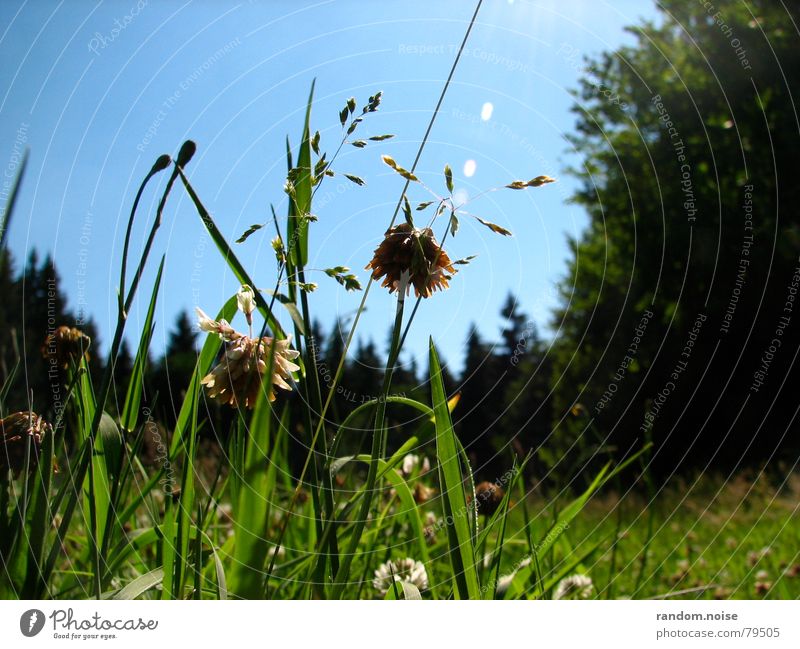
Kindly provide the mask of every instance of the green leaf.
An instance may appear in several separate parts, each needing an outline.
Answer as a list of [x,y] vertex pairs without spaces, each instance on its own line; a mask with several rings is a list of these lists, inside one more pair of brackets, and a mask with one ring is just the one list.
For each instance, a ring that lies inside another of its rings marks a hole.
[[133,600],[148,590],[163,582],[164,576],[164,572],[163,568],[157,568],[135,579],[111,597],[114,600]]
[[163,515],[161,528],[162,532],[161,542],[162,572],[162,587],[161,599],[166,600],[172,597],[174,580],[174,575],[176,555],[175,539],[176,533],[176,508],[169,495],[165,495],[165,511]]
[[23,180],[28,161],[29,151],[26,149],[23,156],[7,201],[6,206],[0,225],[0,250],[4,249],[7,235],[9,230],[12,217],[18,196],[19,189]]
[[[231,567],[228,577],[228,585],[231,591],[241,598],[258,598],[263,596],[264,570],[269,548],[268,535],[269,520],[267,503],[271,502],[275,483],[275,469],[271,470],[270,451],[273,442],[272,427],[273,408],[267,396],[269,390],[263,389],[259,395],[245,440],[246,447],[244,462],[241,473],[238,497],[233,502],[234,547]],[[267,376],[271,375],[270,368],[275,359],[271,357],[268,362]]]
[[[98,432],[97,440],[95,446],[95,454],[104,457],[106,475],[109,484],[114,485],[119,475],[123,454],[123,440],[118,426],[114,419],[106,412],[103,412]],[[114,512],[109,512],[110,516]]]
[[406,196],[404,194],[403,199],[403,209],[404,217],[406,222],[409,226],[414,227],[411,208],[410,204]]
[[[389,460],[378,460],[379,469],[378,478],[387,480],[396,493],[401,506],[394,515],[405,517],[417,543],[419,556],[429,574],[431,570],[428,547],[424,532],[423,518],[415,501],[411,488],[396,468],[402,461],[403,457],[415,447],[419,441],[415,438],[411,438],[410,443],[404,444]],[[370,456],[365,454],[340,458],[332,462],[329,469],[331,477],[336,475],[348,463],[356,460],[369,465]],[[365,493],[363,485],[354,496],[350,499],[345,507],[349,511]],[[361,408],[374,407],[378,402],[374,401],[362,404]],[[431,410],[422,404],[418,404],[423,412]]]
[[294,182],[294,194],[290,198],[290,207],[287,230],[287,242],[289,242],[289,255],[293,264],[302,268],[308,261],[308,224],[303,218],[310,212],[312,191],[312,178],[310,132],[310,120],[315,84],[315,80],[311,86],[306,109],[303,131],[296,167],[300,170],[297,178]]
[[19,548],[27,553],[27,566],[24,586],[21,594],[24,599],[40,598],[45,594],[49,572],[44,570],[45,542],[48,536],[54,513],[51,508],[51,489],[53,470],[54,448],[54,433],[48,432],[43,439],[39,454],[40,458],[34,473],[32,484],[32,502],[28,510],[31,514],[25,522],[27,542]]
[[417,205],[416,210],[416,211],[420,211],[424,210],[434,203],[436,201],[425,201],[427,202],[422,202]]
[[145,375],[147,370],[148,352],[153,333],[153,324],[156,304],[162,276],[165,258],[162,256],[153,289],[151,293],[150,301],[141,334],[131,375],[129,379],[126,396],[120,420],[121,427],[126,433],[130,433],[136,428],[140,407]]
[[[239,282],[251,286],[258,286],[251,278],[219,230],[213,219],[201,202],[182,170],[179,169],[179,173],[185,187],[196,208],[197,212],[215,244]],[[255,292],[255,298],[260,312],[267,322],[275,337],[283,340],[286,336],[282,327],[269,309],[269,306],[260,292]]]
[[448,163],[444,168],[444,172],[447,188],[451,195],[454,189],[453,180],[452,170]]
[[363,148],[367,146],[367,142],[364,140],[359,140],[361,139],[353,141],[349,144],[357,148]]
[[[281,293],[277,293],[271,290],[265,289],[264,292],[274,296],[276,300],[286,309],[292,319],[293,323],[297,326],[300,333],[305,335],[305,330],[304,321],[300,312],[296,304],[287,296]],[[295,283],[296,285],[300,285],[300,283]]]
[[407,600],[422,600],[422,599],[419,589],[412,583],[405,581],[396,581],[395,585],[400,596],[399,599],[394,588],[390,588],[385,596],[384,601],[400,599]]
[[372,136],[368,138],[371,141],[384,141],[392,138],[395,136],[392,134],[383,134],[385,135]]
[[443,506],[447,528],[450,559],[455,583],[454,592],[457,599],[480,599],[480,591],[476,569],[472,536],[470,530],[468,519],[469,508],[464,491],[457,443],[443,383],[440,363],[431,337],[429,344],[431,389],[436,431],[436,446]]

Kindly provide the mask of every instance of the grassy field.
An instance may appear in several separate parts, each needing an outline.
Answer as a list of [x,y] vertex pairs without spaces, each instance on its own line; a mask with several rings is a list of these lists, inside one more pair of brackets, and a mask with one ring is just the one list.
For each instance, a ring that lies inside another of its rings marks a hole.
[[640,496],[627,495],[621,503],[614,494],[593,498],[570,528],[568,536],[578,552],[598,537],[619,538],[617,545],[609,542],[584,565],[596,584],[597,596],[638,598],[665,597],[724,599],[797,598],[800,594],[800,520],[797,513],[800,500],[800,476],[793,474],[786,481],[743,473],[730,478],[703,476],[692,482],[678,482],[666,487],[652,503]]
[[[430,403],[393,395],[391,377],[420,303],[446,288],[461,260],[450,260],[443,246],[458,230],[459,218],[473,218],[455,205],[452,171],[442,170],[443,196],[422,185],[413,172],[385,155],[382,160],[398,175],[402,190],[390,225],[369,266],[372,273],[345,343],[350,346],[370,290],[388,289],[398,301],[379,397],[364,402],[341,421],[333,421],[328,410],[344,365],[331,369],[332,383],[323,391],[313,340],[310,295],[316,286],[304,278],[315,193],[329,176],[344,144],[365,148],[367,140],[351,140],[360,123],[378,109],[382,96],[376,92],[358,111],[356,99],[347,100],[339,116],[343,138],[329,159],[310,124],[311,96],[298,148],[287,150],[287,212],[283,229],[277,219],[252,226],[239,242],[269,225],[277,269],[273,291],[258,291],[184,172],[197,147],[186,141],[176,158],[158,157],[132,208],[120,266],[118,317],[102,379],[93,382],[83,332],[65,325],[49,333],[42,348],[62,396],[52,422],[5,399],[17,373],[13,367],[0,388],[3,443],[0,469],[0,596],[5,598],[202,599],[254,598],[523,599],[615,597],[798,597],[797,506],[800,482],[795,476],[785,484],[741,476],[670,485],[652,501],[631,494],[619,501],[611,491],[652,448],[646,443],[623,459],[593,469],[573,492],[530,493],[524,475],[527,458],[491,483],[475,483],[467,454],[455,432],[451,415],[459,399],[446,393],[437,351],[429,340]],[[198,326],[204,334],[191,380],[182,392],[174,427],[168,432],[154,418],[143,386],[164,261],[144,301],[146,316],[142,330],[128,333],[140,340],[127,385],[112,385],[114,366],[168,198],[182,188],[241,288],[224,303],[198,310]],[[131,255],[130,234],[140,200],[152,178],[171,170],[139,260]],[[209,461],[201,407],[209,399],[236,412],[218,461]],[[399,449],[388,453],[388,423],[395,410],[414,413],[415,428]],[[346,291],[361,288],[347,267],[323,270]],[[290,469],[289,437],[297,434],[306,454],[300,472]],[[507,184],[511,191],[542,187],[554,179],[540,176]],[[433,196],[412,208],[406,192],[412,183]],[[492,233],[509,234],[502,227],[478,218]],[[111,408],[112,386],[120,406]],[[346,451],[361,436],[365,444]],[[284,399],[293,390],[303,398]]]

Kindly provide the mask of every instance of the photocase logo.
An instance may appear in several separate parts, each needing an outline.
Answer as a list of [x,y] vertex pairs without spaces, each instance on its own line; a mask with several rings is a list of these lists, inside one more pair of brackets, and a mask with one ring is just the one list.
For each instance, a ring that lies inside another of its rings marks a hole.
[[44,626],[45,622],[45,616],[43,612],[37,609],[30,609],[22,614],[20,621],[20,629],[22,634],[27,637],[33,637],[40,633]]

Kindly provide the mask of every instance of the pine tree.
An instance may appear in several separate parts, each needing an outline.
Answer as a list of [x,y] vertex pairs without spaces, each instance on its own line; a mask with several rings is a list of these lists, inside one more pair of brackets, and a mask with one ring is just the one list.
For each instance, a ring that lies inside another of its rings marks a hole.
[[188,313],[183,309],[176,318],[174,328],[169,335],[164,354],[156,365],[155,371],[151,378],[152,390],[158,394],[158,409],[162,414],[170,428],[174,425],[191,380],[197,360],[196,344],[198,335]]
[[501,317],[506,320],[506,324],[501,330],[501,337],[503,344],[502,353],[510,359],[514,357],[515,351],[523,352],[526,346],[534,346],[537,335],[535,325],[528,322],[526,315],[519,310],[517,299],[513,294],[509,293],[501,310]]
[[492,436],[499,432],[501,411],[497,408],[497,404],[502,402],[503,389],[501,361],[495,354],[492,346],[483,341],[474,323],[468,333],[465,362],[461,380],[461,398],[457,412],[454,416],[462,442],[470,457],[476,474],[490,478],[497,466]]

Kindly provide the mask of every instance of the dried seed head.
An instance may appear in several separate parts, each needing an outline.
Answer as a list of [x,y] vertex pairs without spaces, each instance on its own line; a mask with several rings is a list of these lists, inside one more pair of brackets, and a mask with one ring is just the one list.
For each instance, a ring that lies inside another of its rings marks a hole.
[[41,347],[41,353],[45,360],[66,369],[73,363],[78,364],[83,357],[89,360],[88,350],[91,342],[90,338],[79,329],[61,325],[55,331],[47,336]]
[[2,435],[2,449],[0,453],[0,468],[4,473],[10,469],[16,477],[26,468],[26,462],[31,470],[38,464],[40,448],[45,434],[52,434],[52,426],[33,412],[27,412],[17,412],[9,415],[0,421],[0,431]]
[[414,484],[413,495],[414,499],[417,504],[422,504],[430,500],[436,494],[436,489],[428,486],[419,481]]
[[496,512],[503,500],[505,493],[503,489],[498,485],[492,482],[484,481],[475,486],[475,499],[478,513],[486,516],[490,516]]
[[381,286],[389,288],[389,292],[408,292],[413,284],[416,296],[428,298],[437,290],[443,290],[449,287],[449,281],[456,271],[448,255],[437,242],[430,228],[418,229],[407,223],[403,223],[389,229],[380,245],[376,249],[372,261],[366,266],[366,270],[372,270],[372,279],[377,280],[384,278]]

